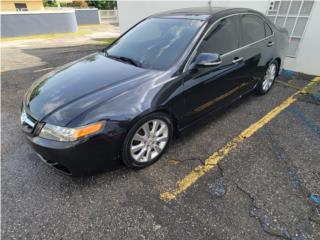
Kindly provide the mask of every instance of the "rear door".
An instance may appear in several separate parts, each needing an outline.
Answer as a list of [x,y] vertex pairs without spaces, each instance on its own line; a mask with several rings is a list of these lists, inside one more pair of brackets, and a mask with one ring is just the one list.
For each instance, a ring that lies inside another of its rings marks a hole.
[[248,76],[251,82],[250,86],[254,86],[257,82],[260,79],[264,76],[266,69],[267,65],[271,62],[274,54],[275,42],[274,35],[272,30],[262,17],[255,14],[244,14],[240,16],[241,47],[241,55],[246,59],[246,63],[248,72]]

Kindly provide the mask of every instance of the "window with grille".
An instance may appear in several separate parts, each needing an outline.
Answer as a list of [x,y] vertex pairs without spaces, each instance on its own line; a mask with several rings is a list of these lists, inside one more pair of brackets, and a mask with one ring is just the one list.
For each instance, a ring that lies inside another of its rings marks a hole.
[[17,11],[28,11],[26,3],[14,3],[16,10]]
[[314,2],[310,0],[305,1],[303,0],[279,0],[277,1],[270,1],[269,9],[267,11],[267,16],[277,27],[281,28],[285,28],[288,30],[289,38],[289,47],[287,55],[289,57],[296,57],[299,45],[301,41],[306,28],[307,23],[309,19]]

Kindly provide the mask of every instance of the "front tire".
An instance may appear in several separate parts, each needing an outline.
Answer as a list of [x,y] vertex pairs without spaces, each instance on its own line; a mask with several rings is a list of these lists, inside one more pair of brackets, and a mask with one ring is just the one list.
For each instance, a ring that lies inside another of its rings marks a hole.
[[135,169],[139,169],[144,168],[152,164],[158,160],[167,148],[171,140],[173,132],[173,127],[172,123],[170,119],[166,114],[160,113],[153,113],[138,121],[129,131],[126,137],[123,145],[122,154],[122,158],[124,163],[127,167]]
[[265,74],[263,78],[258,84],[256,90],[257,93],[261,95],[265,94],[270,90],[274,83],[274,81],[277,75],[278,69],[278,65],[277,61],[273,61],[268,67]]

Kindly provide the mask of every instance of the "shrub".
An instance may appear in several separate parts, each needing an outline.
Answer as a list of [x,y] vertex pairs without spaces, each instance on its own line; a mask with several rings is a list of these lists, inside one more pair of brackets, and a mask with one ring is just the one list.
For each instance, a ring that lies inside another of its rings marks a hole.
[[43,6],[46,7],[58,7],[58,5],[55,0],[43,0]]
[[66,7],[81,8],[88,8],[88,4],[84,1],[73,1],[71,2],[61,2],[60,5],[62,7]]
[[98,0],[96,1],[86,1],[89,6],[92,7],[93,7],[104,10],[112,10],[116,8],[117,8],[117,4],[116,0]]

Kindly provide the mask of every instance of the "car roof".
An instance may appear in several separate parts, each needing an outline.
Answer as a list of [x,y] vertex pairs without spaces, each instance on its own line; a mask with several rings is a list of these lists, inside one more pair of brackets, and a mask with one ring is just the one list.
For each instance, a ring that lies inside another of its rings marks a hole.
[[235,8],[215,7],[211,7],[207,6],[209,7],[202,7],[188,8],[172,10],[155,14],[149,17],[173,18],[191,19],[198,20],[207,21],[212,20],[233,14],[242,13],[257,13],[261,15],[261,14],[256,11],[246,8]]

